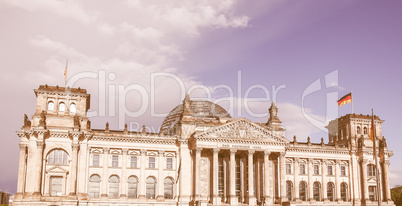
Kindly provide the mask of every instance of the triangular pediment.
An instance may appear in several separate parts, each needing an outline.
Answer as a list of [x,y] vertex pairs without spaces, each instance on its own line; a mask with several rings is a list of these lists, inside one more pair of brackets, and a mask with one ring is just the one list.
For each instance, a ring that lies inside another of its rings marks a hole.
[[68,170],[65,169],[61,167],[57,166],[50,168],[47,170],[46,171],[47,173],[58,174],[68,173]]
[[245,139],[260,140],[285,143],[289,141],[283,137],[280,137],[276,135],[271,131],[266,128],[259,125],[247,119],[244,118],[239,120],[228,123],[196,134],[193,136],[196,138],[217,138],[240,139]]

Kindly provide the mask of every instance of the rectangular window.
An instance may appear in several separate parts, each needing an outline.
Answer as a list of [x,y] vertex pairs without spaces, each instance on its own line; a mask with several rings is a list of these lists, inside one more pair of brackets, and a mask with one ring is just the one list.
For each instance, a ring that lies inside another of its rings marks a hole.
[[319,165],[314,165],[314,175],[319,175]]
[[224,195],[224,172],[223,159],[221,158],[219,158],[218,165],[218,193],[220,197],[223,197]]
[[112,158],[112,167],[118,167],[118,155],[113,155]]
[[137,157],[135,156],[131,156],[130,167],[133,168],[137,168]]
[[149,164],[148,168],[155,168],[155,157],[149,157]]
[[62,187],[63,177],[51,177],[50,180],[50,195],[53,196],[61,196],[62,194]]
[[286,172],[287,174],[291,174],[291,165],[292,164],[288,163],[286,165]]
[[93,166],[99,166],[100,159],[100,155],[98,154],[94,154],[93,157]]
[[332,165],[331,165],[327,167],[328,169],[327,174],[329,175],[333,175],[333,171],[332,168],[333,170]]
[[371,201],[375,201],[376,199],[376,193],[375,190],[376,192],[376,187],[374,186],[369,186],[369,198]]
[[346,176],[346,167],[344,166],[339,167],[341,168],[341,174],[342,176]]
[[303,164],[300,164],[300,174],[306,174],[306,167],[305,166],[307,165]]
[[167,158],[166,161],[166,168],[168,169],[172,169],[173,167],[173,158]]

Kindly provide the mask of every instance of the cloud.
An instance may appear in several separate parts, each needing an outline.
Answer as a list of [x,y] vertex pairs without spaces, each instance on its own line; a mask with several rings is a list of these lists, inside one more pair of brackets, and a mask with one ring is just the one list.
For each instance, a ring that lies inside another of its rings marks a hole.
[[15,0],[5,0],[4,3],[29,11],[33,11],[40,10],[48,11],[56,15],[60,16],[74,19],[84,23],[89,23],[97,19],[97,15],[91,14],[86,10],[83,7],[80,3],[80,1],[68,0],[69,1],[55,0],[37,0],[33,1]]

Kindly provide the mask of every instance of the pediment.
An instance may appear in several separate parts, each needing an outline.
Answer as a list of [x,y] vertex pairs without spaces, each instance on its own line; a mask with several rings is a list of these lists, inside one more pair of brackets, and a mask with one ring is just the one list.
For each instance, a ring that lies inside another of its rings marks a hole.
[[57,166],[50,168],[47,170],[46,171],[47,173],[58,174],[67,174],[69,171],[61,167]]
[[201,132],[194,135],[195,138],[220,138],[237,139],[260,140],[276,142],[285,143],[289,141],[283,137],[280,137],[276,135],[271,131],[266,128],[244,118],[239,120],[227,123],[227,124],[212,128],[206,131]]

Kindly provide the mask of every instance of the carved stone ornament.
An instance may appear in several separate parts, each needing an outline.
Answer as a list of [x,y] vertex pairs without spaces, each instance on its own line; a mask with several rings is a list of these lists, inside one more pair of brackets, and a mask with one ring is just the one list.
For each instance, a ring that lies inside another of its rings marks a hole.
[[31,121],[29,120],[27,115],[25,113],[24,115],[24,127],[30,127],[31,125]]
[[37,146],[38,149],[43,149],[44,147],[44,142],[40,141],[38,141],[36,142]]
[[147,154],[147,150],[143,149],[141,149],[140,152],[140,154],[145,156]]
[[80,126],[80,119],[77,113],[74,117],[74,126],[75,128],[79,128]]
[[40,115],[39,124],[39,126],[44,127],[46,126],[46,115],[44,110],[43,109]]

